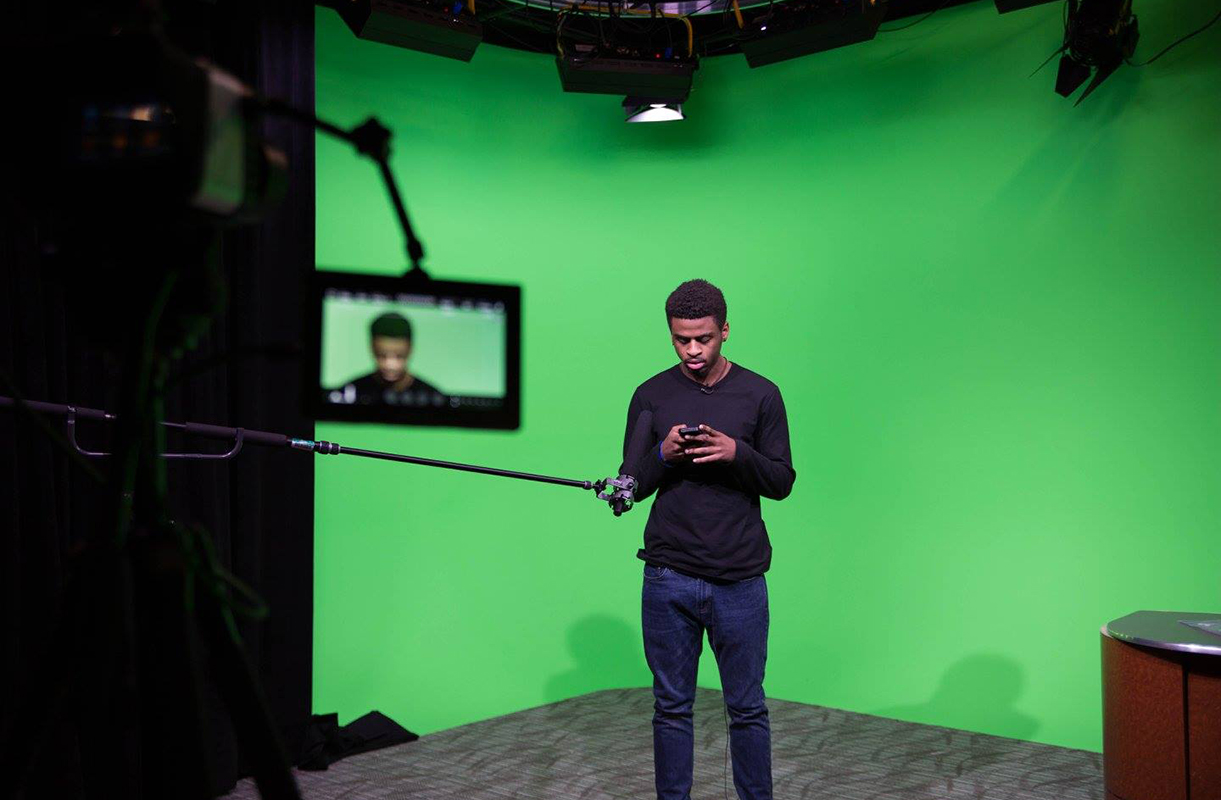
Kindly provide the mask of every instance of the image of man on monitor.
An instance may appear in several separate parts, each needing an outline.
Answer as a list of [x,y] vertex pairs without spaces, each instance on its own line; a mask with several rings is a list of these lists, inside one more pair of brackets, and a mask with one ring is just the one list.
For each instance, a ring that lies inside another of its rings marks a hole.
[[353,380],[330,394],[331,402],[361,405],[388,405],[426,407],[438,407],[448,404],[448,399],[445,394],[419,376],[411,373],[409,365],[413,347],[412,326],[407,318],[397,312],[387,312],[374,319],[370,327],[370,345],[376,368],[373,372]]

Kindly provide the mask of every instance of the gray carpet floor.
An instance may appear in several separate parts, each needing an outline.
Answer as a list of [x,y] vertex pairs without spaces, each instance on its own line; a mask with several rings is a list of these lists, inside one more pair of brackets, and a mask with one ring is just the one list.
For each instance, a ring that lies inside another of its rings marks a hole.
[[[652,770],[651,689],[636,688],[602,691],[424,736],[419,741],[343,759],[322,772],[296,772],[305,800],[388,800],[396,798],[423,800],[564,800],[614,798],[654,798]],[[774,791],[777,800],[923,800],[950,798],[981,800],[1099,800],[1104,796],[1100,754],[778,700],[768,699],[772,730]],[[736,800],[731,774],[727,776],[726,735],[721,692],[700,688],[695,707],[695,774],[692,800]],[[234,800],[259,796],[247,778],[228,797]]]

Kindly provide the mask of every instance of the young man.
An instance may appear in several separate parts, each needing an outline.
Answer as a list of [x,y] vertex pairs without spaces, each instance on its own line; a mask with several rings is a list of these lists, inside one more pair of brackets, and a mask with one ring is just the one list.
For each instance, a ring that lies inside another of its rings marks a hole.
[[412,326],[407,318],[395,312],[387,312],[375,318],[370,327],[370,345],[376,368],[374,372],[351,381],[335,393],[343,398],[343,402],[361,405],[382,404],[431,407],[444,405],[448,400],[443,393],[427,382],[409,371],[408,364],[412,351]]
[[[638,478],[637,500],[657,492],[644,530],[642,616],[645,655],[654,676],[654,750],[656,790],[659,800],[688,800],[693,778],[693,709],[698,661],[705,629],[718,664],[729,719],[734,784],[740,800],[771,800],[772,788],[769,716],[762,688],[769,618],[765,573],[770,566],[771,548],[760,511],[760,496],[781,500],[790,493],[795,477],[791,459],[786,413],[778,388],[767,379],[724,358],[720,351],[729,334],[726,303],[720,290],[703,279],[682,283],[666,300],[666,316],[679,363],[639,385],[630,401],[624,457],[638,417],[646,410],[652,412],[654,445],[646,457],[620,470]],[[682,436],[683,426],[699,426],[699,434]]]

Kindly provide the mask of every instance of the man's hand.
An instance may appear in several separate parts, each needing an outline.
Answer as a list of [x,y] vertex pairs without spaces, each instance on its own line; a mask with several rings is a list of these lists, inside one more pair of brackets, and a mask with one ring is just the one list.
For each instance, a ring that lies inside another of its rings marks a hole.
[[691,457],[694,464],[721,462],[732,462],[736,455],[736,443],[735,439],[708,426],[700,424],[701,434],[685,438],[685,454]]
[[679,423],[671,428],[661,445],[661,450],[662,458],[667,462],[675,462],[685,459],[684,448],[687,446],[688,438],[679,435],[679,431],[686,423]]

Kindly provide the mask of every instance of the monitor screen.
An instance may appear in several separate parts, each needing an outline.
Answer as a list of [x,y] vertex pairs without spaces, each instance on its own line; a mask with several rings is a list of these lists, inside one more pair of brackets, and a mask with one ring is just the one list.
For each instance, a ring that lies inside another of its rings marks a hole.
[[315,357],[308,390],[312,410],[316,419],[408,424],[517,429],[520,418],[520,287],[512,285],[423,280],[350,273],[320,271],[316,274]]

